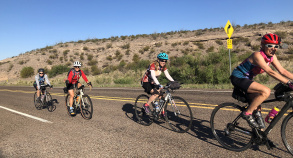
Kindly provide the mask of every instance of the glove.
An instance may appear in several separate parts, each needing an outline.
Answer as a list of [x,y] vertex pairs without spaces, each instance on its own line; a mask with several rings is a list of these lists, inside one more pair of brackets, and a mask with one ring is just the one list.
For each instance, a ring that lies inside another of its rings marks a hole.
[[289,80],[287,83],[288,87],[292,90],[293,90],[293,83]]
[[163,86],[159,84],[160,85],[155,85],[155,88],[158,89],[163,88]]
[[91,82],[88,82],[87,84],[88,86],[92,86]]

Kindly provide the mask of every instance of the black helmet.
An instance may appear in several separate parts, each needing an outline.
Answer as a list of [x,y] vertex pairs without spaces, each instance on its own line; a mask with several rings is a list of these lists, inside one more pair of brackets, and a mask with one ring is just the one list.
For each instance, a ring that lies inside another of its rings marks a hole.
[[38,73],[43,72],[44,74],[44,69],[42,68],[41,67],[38,71]]

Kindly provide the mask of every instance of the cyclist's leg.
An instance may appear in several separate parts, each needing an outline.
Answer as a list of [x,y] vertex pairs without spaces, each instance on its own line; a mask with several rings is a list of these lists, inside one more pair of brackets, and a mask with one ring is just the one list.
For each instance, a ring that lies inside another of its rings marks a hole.
[[153,101],[160,95],[158,94],[155,94],[151,95],[151,96],[148,101],[147,104],[150,105],[152,101]]
[[250,105],[247,110],[247,113],[251,113],[258,108],[258,106],[270,96],[271,90],[267,87],[263,85],[253,81],[247,90],[248,93],[253,93],[249,95],[249,98],[251,101]]
[[82,86],[82,84],[78,82],[77,85],[78,88]]
[[69,89],[71,90],[68,90],[68,92],[70,95],[69,104],[71,108],[73,104],[74,93],[74,90],[73,89]]

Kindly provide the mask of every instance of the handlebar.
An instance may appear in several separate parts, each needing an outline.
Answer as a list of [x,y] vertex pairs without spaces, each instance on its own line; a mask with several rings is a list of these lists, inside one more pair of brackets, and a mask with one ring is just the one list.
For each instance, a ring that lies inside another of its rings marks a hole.
[[288,97],[286,96],[291,96],[290,92],[292,91],[291,87],[290,89],[288,85],[282,83],[278,83],[274,88],[275,92],[274,91],[275,97],[278,101],[279,100],[283,101]]
[[44,88],[48,87],[53,88],[53,85],[45,84],[47,85],[40,85],[40,88]]

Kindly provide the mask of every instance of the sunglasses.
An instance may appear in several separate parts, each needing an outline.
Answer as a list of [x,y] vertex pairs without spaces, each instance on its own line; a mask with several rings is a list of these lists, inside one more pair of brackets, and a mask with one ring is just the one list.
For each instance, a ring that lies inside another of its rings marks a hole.
[[40,73],[38,74],[42,74],[44,73]]
[[279,45],[269,44],[264,45],[269,48],[274,48],[272,47],[276,48],[279,48]]
[[80,68],[80,66],[73,66],[76,68]]
[[167,62],[167,60],[160,60],[160,62]]

